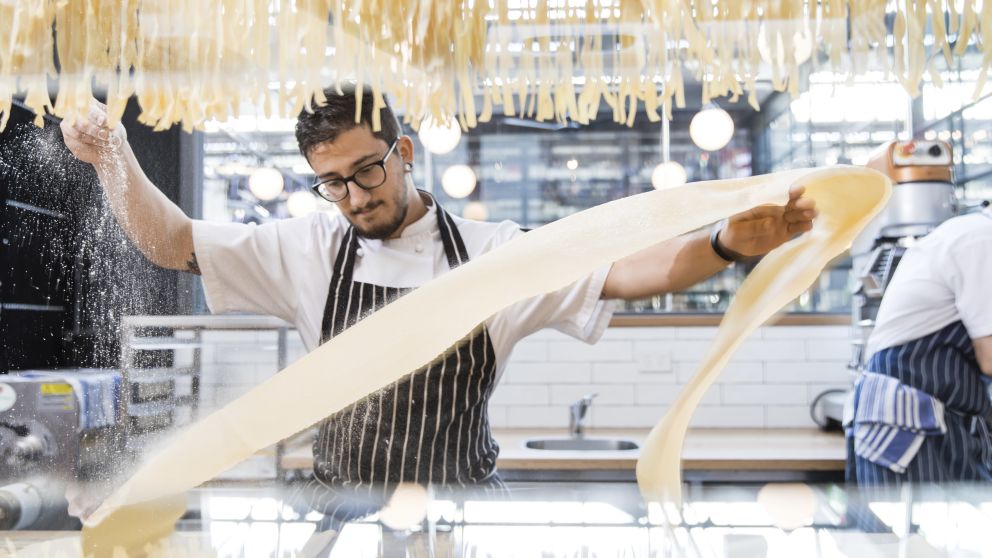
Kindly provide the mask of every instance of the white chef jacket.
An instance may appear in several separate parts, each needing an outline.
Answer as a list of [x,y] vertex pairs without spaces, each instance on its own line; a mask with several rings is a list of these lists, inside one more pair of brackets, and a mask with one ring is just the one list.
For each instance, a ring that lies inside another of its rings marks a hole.
[[[194,248],[201,273],[208,306],[213,313],[246,312],[277,316],[296,326],[308,351],[317,348],[321,335],[321,325],[335,259],[350,224],[340,213],[313,212],[307,216],[276,221],[261,225],[194,221],[193,232]],[[501,374],[514,345],[525,336],[547,327],[554,328],[586,343],[595,343],[605,330],[614,311],[614,303],[599,298],[609,270],[608,266],[560,290],[519,302],[493,315],[486,321]],[[405,228],[399,238],[384,240],[359,238],[359,253],[353,279],[360,282],[400,288],[418,287],[449,270],[437,223],[436,206],[432,203],[423,217]],[[468,220],[452,215],[470,258],[475,258],[523,233],[517,224],[510,221],[495,223]]]
[[906,251],[883,297],[876,320],[876,325],[868,341],[867,354],[871,355],[878,351],[924,337],[960,320],[971,338],[975,339],[992,335],[992,213],[987,211],[953,218],[947,221]]

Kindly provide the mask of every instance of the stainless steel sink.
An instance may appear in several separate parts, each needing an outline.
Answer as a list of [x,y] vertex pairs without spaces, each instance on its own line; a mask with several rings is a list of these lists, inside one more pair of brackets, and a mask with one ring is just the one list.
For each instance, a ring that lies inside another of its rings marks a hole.
[[534,439],[525,441],[525,447],[529,449],[560,451],[624,451],[638,449],[638,445],[634,442],[628,440],[616,439],[576,438],[559,438],[557,439]]

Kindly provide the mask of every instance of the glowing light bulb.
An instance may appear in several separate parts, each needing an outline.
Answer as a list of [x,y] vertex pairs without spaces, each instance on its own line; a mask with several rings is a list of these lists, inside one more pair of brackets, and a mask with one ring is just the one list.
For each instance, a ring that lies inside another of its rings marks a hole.
[[477,178],[475,173],[470,166],[458,164],[448,167],[443,173],[441,179],[443,189],[450,197],[458,199],[466,197],[474,191],[477,183]]
[[255,197],[261,201],[269,201],[274,199],[282,193],[284,188],[284,180],[282,175],[278,170],[271,168],[258,168],[251,172],[249,179],[249,190]]
[[317,201],[315,196],[309,191],[297,191],[289,195],[287,202],[287,209],[289,214],[294,217],[300,217],[310,213],[317,209]]
[[445,154],[451,152],[459,143],[461,136],[461,130],[455,118],[450,119],[447,125],[435,121],[432,117],[428,117],[422,123],[418,133],[421,142],[427,150],[435,154]]
[[652,186],[656,189],[661,190],[681,186],[687,182],[687,174],[685,168],[677,162],[673,161],[668,161],[657,165],[653,171],[651,177]]
[[716,151],[726,146],[732,138],[734,133],[734,122],[728,112],[717,107],[702,110],[694,115],[690,123],[689,129],[690,139],[700,148],[707,151]]

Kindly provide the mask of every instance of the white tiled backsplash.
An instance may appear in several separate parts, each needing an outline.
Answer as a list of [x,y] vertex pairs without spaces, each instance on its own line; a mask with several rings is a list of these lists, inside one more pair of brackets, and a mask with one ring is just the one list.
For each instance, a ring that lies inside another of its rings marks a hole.
[[[653,427],[697,369],[716,332],[716,327],[610,328],[599,343],[590,346],[552,330],[537,333],[518,344],[491,401],[490,410],[493,427],[567,427],[569,404],[590,392],[599,394],[588,414],[589,427]],[[742,345],[696,411],[692,425],[698,427],[812,427],[808,405],[822,390],[847,386],[846,364],[850,355],[847,326],[771,326],[760,329]],[[208,332],[204,334],[202,397],[204,408],[216,408],[252,388],[276,371],[276,337],[274,333]],[[289,362],[303,355],[304,350],[295,333],[290,333]]]

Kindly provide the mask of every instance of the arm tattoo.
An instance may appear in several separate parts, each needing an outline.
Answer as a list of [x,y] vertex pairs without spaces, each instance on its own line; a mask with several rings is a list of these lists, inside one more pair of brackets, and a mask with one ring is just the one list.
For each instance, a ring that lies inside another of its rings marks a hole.
[[190,254],[190,259],[186,263],[187,266],[185,271],[197,275],[201,275],[201,271],[199,266],[195,252]]

